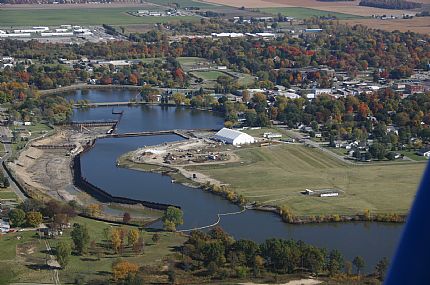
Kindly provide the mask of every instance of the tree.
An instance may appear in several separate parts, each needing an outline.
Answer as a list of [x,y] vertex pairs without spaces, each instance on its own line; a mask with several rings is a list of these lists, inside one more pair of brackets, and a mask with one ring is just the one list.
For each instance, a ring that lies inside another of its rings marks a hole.
[[129,223],[131,219],[131,215],[127,212],[126,211],[123,215],[123,222],[125,223]]
[[226,262],[225,253],[225,248],[222,242],[220,241],[214,241],[204,245],[202,249],[203,261],[207,267],[210,263],[214,263],[218,266],[222,266]]
[[376,273],[379,279],[382,281],[384,280],[385,276],[388,266],[389,263],[387,258],[385,257],[378,262],[375,268]]
[[28,212],[26,215],[27,224],[32,227],[37,227],[42,223],[43,219],[42,214],[39,212],[31,211],[33,212]]
[[18,208],[15,208],[10,211],[8,216],[10,220],[11,225],[14,227],[19,227],[25,224],[25,219],[26,215],[24,211]]
[[384,158],[386,154],[387,153],[384,145],[380,143],[375,143],[370,146],[369,151],[373,158],[376,158],[380,160],[384,159]]
[[133,244],[132,248],[135,254],[137,254],[142,253],[144,248],[145,244],[143,237],[140,236],[137,241]]
[[76,223],[73,225],[73,229],[71,233],[71,237],[76,251],[79,255],[81,255],[86,252],[90,239],[87,226]]
[[345,261],[344,265],[344,269],[345,273],[349,276],[352,274],[352,266],[353,266],[351,261],[347,260],[348,261]]
[[62,268],[65,268],[69,261],[70,256],[71,252],[71,249],[70,244],[64,241],[60,241],[57,246],[56,251],[56,258]]
[[103,209],[102,205],[98,204],[90,204],[87,209],[88,209],[88,213],[92,216],[99,216],[101,213]]
[[140,232],[137,229],[133,228],[134,229],[130,229],[128,233],[128,244],[132,246],[133,245],[137,242],[140,236]]
[[113,228],[111,231],[110,239],[111,245],[113,249],[116,253],[118,253],[120,252],[123,245],[123,236],[122,229],[120,228]]
[[171,207],[168,207],[162,219],[164,224],[164,227],[169,230],[174,231],[175,231],[177,226],[183,224],[183,213],[181,209],[175,207],[169,206]]
[[180,93],[176,93],[174,94],[173,95],[173,99],[176,105],[180,105],[183,104],[186,98],[184,94]]
[[360,272],[363,267],[364,269],[365,263],[364,259],[360,256],[356,256],[353,260],[353,262],[352,262],[354,266],[355,266],[357,271],[357,275],[360,275]]
[[117,259],[112,265],[112,268],[113,278],[115,281],[122,280],[126,278],[131,275],[131,276],[135,276],[139,269],[138,265],[121,259]]
[[160,239],[160,237],[158,233],[154,233],[152,237],[152,241],[155,243],[159,243],[158,242]]
[[329,253],[328,268],[329,272],[331,276],[338,274],[341,270],[344,264],[344,262],[343,258],[341,254],[338,250],[333,250]]

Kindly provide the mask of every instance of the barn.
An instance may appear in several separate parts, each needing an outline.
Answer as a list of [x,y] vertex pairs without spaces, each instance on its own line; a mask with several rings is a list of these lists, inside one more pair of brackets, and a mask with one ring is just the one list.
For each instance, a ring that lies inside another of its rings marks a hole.
[[214,138],[219,141],[221,141],[228,144],[238,145],[249,144],[256,142],[255,141],[253,137],[245,133],[239,131],[226,128],[223,128],[215,134]]

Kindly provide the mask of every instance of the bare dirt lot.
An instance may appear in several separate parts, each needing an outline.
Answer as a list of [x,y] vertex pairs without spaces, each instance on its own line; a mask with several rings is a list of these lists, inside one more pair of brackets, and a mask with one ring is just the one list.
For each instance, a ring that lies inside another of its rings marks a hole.
[[391,31],[398,30],[402,32],[412,31],[417,33],[430,34],[430,17],[416,17],[412,19],[400,19],[385,21],[387,20],[369,19],[360,19],[342,20],[339,22],[351,25],[358,25],[358,24],[367,26],[371,28],[377,28],[382,30]]
[[[229,0],[210,0],[206,1],[236,7],[257,8],[280,7],[302,7],[348,14],[362,16],[381,15],[385,14],[392,15],[399,15],[410,12],[406,10],[399,10],[381,9],[370,7],[366,7],[358,6],[360,0],[343,2],[325,2],[313,0],[239,0],[235,1]],[[429,3],[430,0],[422,0],[417,2]]]
[[76,195],[81,194],[73,187],[72,174],[70,167],[71,163],[71,156],[68,155],[71,149],[40,149],[31,145],[56,145],[73,144],[78,146],[85,143],[98,133],[106,133],[105,128],[95,129],[90,131],[82,132],[78,130],[70,128],[65,128],[48,137],[40,139],[33,143],[27,148],[21,152],[16,162],[10,163],[10,167],[18,178],[25,183],[26,187],[40,191],[47,195],[56,199],[67,201],[72,200],[82,200]]

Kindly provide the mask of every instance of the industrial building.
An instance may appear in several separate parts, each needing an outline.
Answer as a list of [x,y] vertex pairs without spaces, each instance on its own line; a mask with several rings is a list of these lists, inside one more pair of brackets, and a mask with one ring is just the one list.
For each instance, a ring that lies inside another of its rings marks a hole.
[[251,144],[255,142],[255,138],[245,133],[239,131],[226,128],[223,128],[215,134],[214,139],[221,141],[227,144],[238,145]]

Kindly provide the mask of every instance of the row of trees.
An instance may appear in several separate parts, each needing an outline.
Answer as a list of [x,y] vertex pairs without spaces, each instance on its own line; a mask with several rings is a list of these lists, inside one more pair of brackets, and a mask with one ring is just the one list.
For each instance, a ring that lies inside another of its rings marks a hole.
[[62,204],[55,201],[50,201],[45,204],[33,199],[28,199],[20,204],[17,208],[10,210],[8,215],[12,226],[17,227],[21,227],[26,226],[35,227],[39,226],[42,222],[44,217],[46,217],[46,222],[50,223],[53,228],[58,228],[68,223],[70,218],[76,217],[75,207],[75,203],[67,204]]

